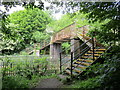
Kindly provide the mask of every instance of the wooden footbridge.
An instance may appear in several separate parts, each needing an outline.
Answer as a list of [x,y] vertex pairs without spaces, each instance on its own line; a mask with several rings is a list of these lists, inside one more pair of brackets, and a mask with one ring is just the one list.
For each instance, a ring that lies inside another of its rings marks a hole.
[[[64,28],[58,32],[53,35],[51,39],[50,44],[45,47],[51,46],[50,47],[50,54],[51,60],[50,62],[60,69],[60,72],[63,73],[63,72],[69,75],[74,76],[81,74],[85,68],[86,69],[89,66],[96,62],[100,57],[106,50],[104,46],[104,45],[101,44],[94,38],[87,36],[88,30],[89,32],[89,27],[88,25],[77,28],[76,27],[76,23],[74,23]],[[62,51],[61,46],[61,44],[64,42],[70,42],[71,44],[69,48],[70,50],[70,54],[65,55],[64,51]],[[43,49],[46,47],[42,48]]]
[[81,36],[82,34],[83,37],[87,35],[85,34],[87,34],[89,29],[87,28],[90,26],[86,26],[88,25],[78,28],[76,28],[76,24],[74,23],[64,28],[58,32],[56,33],[52,36],[51,43],[60,43],[65,42],[70,40]]

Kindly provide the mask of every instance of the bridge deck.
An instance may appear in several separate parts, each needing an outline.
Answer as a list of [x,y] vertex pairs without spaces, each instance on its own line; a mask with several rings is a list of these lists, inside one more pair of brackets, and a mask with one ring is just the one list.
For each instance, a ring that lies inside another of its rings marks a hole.
[[88,26],[84,26],[79,28],[76,28],[76,24],[74,23],[64,28],[58,32],[54,34],[52,38],[51,43],[60,43],[65,41],[69,41],[70,39],[78,37],[78,35],[82,34],[82,37],[86,36],[86,34],[88,31]]

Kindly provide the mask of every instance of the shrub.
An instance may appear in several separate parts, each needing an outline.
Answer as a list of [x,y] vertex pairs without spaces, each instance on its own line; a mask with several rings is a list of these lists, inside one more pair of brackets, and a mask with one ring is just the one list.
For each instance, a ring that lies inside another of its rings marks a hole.
[[[5,58],[4,63],[5,67],[2,69],[3,79],[3,90],[7,88],[7,89],[14,88],[12,89],[19,88],[28,88],[30,87],[29,83],[32,85],[30,86],[34,86],[34,83],[38,81],[37,77],[38,78],[39,78],[44,75],[45,75],[45,72],[46,74],[48,64],[47,57],[42,57],[40,58],[32,60],[34,61],[24,60],[21,61],[17,60],[12,60],[9,58]],[[14,72],[14,76],[12,73],[12,75],[7,72]],[[13,65],[12,68],[10,67],[11,63]],[[9,76],[10,75],[12,76]]]
[[3,83],[2,87],[3,85],[2,89],[4,90],[8,89],[6,90],[11,89],[15,89],[19,88],[17,89],[24,88],[29,88],[28,84],[28,80],[24,77],[18,75],[16,76],[7,76],[3,78]]
[[78,81],[75,81],[74,84],[71,85],[65,88],[77,88],[81,90],[90,90],[94,89],[93,90],[101,87],[100,86],[99,82],[97,82],[97,78],[98,80],[100,76],[97,76],[97,77],[86,79],[88,80],[84,80],[80,81],[82,80]]

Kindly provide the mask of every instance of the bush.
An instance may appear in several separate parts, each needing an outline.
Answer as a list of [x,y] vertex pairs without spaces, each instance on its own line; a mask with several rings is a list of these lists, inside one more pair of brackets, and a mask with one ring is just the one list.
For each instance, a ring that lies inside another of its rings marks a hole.
[[120,70],[119,72],[120,68],[120,53],[119,52],[120,48],[118,47],[117,47],[113,49],[109,55],[107,55],[106,60],[106,62],[104,63],[102,68],[101,68],[103,71],[100,81],[101,84],[103,88],[108,89],[115,89],[120,88],[119,84],[120,86],[120,79],[119,74],[120,76]]
[[88,80],[84,80],[80,81],[82,80],[78,81],[75,81],[74,84],[71,85],[65,88],[79,88],[81,90],[89,90],[93,89],[93,90],[101,87],[100,86],[99,82],[97,82],[97,79],[101,76],[97,76],[97,77],[86,79]]
[[[42,58],[35,59],[32,61],[24,60],[18,61],[20,60],[12,60],[9,58],[5,58],[4,63],[5,67],[4,65],[4,68],[2,68],[3,80],[3,90],[6,90],[6,88],[9,89],[14,88],[12,89],[21,88],[30,88],[32,86],[33,88],[34,84],[39,80],[37,79],[42,77],[40,76],[45,76],[46,74],[48,64],[47,57],[40,57]],[[12,73],[10,72],[14,72],[14,76],[13,74],[9,74],[9,72]],[[12,69],[10,65],[12,64],[12,66],[13,64]],[[28,84],[30,83],[31,85]],[[9,76],[10,75],[12,76]]]
[[28,80],[24,77],[18,75],[16,76],[7,76],[3,78],[3,83],[2,87],[3,85],[2,89],[4,90],[8,89],[6,90],[11,89],[15,89],[19,88],[17,89],[24,88],[29,88],[28,84]]

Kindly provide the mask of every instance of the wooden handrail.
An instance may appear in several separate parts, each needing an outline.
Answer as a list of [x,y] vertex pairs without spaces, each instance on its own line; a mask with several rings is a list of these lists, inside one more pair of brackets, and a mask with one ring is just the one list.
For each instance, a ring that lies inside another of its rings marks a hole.
[[75,25],[74,27],[75,23],[72,24],[64,28],[58,32],[53,35],[51,42],[53,43],[57,41],[58,40],[70,39],[70,38],[75,36]]

